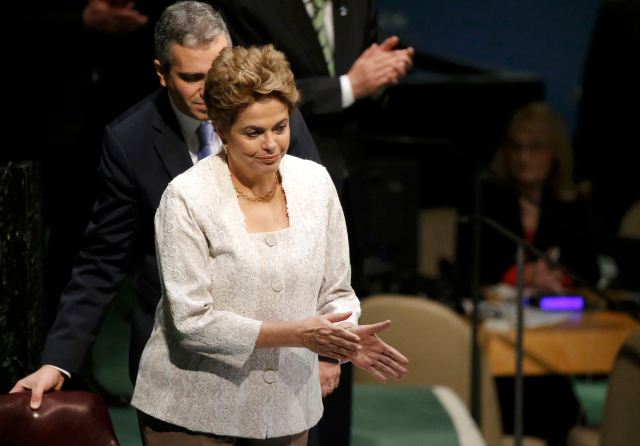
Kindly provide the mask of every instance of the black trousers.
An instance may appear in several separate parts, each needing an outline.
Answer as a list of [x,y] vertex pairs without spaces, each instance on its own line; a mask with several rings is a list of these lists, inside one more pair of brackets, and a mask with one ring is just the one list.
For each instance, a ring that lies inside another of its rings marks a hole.
[[346,363],[341,366],[341,372],[340,383],[333,393],[323,399],[324,409],[323,417],[317,425],[309,431],[309,435],[308,446],[348,446],[350,438],[352,395],[352,363]]

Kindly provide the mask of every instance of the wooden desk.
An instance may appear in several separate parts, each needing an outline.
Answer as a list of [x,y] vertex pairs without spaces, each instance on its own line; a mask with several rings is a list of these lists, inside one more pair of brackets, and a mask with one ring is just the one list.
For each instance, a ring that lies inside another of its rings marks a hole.
[[[532,329],[525,329],[523,370],[525,375],[561,374],[565,375],[580,374],[607,374],[611,372],[615,358],[620,347],[631,331],[640,327],[638,323],[626,314],[609,311],[596,311],[592,312],[578,313],[571,319],[556,325]],[[487,353],[490,369],[495,376],[512,376],[515,372],[515,334],[513,330],[506,332],[498,332],[483,330],[481,334],[481,341]]]

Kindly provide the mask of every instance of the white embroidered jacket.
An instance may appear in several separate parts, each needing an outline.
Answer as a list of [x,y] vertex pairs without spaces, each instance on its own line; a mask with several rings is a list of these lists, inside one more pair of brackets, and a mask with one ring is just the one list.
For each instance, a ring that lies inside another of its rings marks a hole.
[[317,355],[303,348],[255,349],[255,343],[263,320],[299,320],[318,314],[353,311],[350,321],[355,324],[360,314],[360,305],[350,285],[350,269],[347,234],[342,210],[334,187],[325,167],[286,154],[279,165],[289,216],[289,228],[273,232],[248,234],[226,162],[221,156],[210,156],[174,179],[165,191],[155,218],[156,244],[163,294],[157,309],[154,329],[142,355],[132,405],[149,415],[194,431],[250,438],[277,437],[301,432],[315,425],[323,414]]

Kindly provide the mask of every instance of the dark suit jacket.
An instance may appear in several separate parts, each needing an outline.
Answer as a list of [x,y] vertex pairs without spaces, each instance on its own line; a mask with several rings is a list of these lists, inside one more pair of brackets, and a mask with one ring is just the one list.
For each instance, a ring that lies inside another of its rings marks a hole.
[[[163,192],[170,181],[193,165],[168,98],[167,89],[160,89],[133,107],[105,128],[103,155],[98,169],[99,187],[90,222],[84,235],[83,246],[76,259],[70,282],[63,293],[56,320],[47,338],[42,358],[43,363],[55,365],[73,373],[78,372],[95,338],[101,322],[118,286],[130,271],[135,271],[135,298],[130,349],[130,377],[135,378],[140,356],[152,329],[155,309],[161,295],[154,243],[154,216]],[[316,148],[300,113],[296,110],[291,117],[291,141],[289,153],[300,157],[320,161]]]

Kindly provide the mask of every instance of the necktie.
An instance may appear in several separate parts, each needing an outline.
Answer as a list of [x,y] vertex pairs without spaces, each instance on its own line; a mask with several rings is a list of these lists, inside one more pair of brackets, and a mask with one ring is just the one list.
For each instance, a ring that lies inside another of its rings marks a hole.
[[335,76],[335,68],[333,50],[331,47],[325,27],[324,22],[324,13],[326,0],[311,0],[311,4],[313,5],[313,10],[312,23],[317,35],[330,76]]
[[196,132],[199,140],[199,146],[200,148],[197,154],[198,161],[212,154],[213,153],[212,146],[212,138],[214,131],[212,124],[208,121],[203,121],[198,128]]

